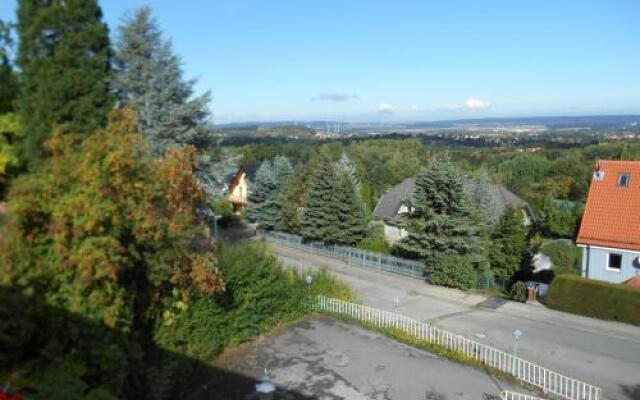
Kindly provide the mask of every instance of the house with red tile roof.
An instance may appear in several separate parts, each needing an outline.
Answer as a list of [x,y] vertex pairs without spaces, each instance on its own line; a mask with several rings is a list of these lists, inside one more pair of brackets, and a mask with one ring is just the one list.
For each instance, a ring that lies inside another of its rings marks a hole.
[[583,248],[582,271],[583,277],[617,283],[622,283],[640,274],[640,161],[626,161],[600,160],[596,164],[588,195],[582,220],[576,243]]

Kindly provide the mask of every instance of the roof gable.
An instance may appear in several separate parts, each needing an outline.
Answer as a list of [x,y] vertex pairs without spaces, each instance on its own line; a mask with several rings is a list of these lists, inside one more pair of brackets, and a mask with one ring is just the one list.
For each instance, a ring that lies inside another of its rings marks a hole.
[[[576,243],[633,250],[640,250],[640,161],[623,161],[601,160],[598,164],[600,171],[604,173],[601,179],[592,179],[590,186],[584,213]],[[618,185],[618,180],[621,173],[629,174],[628,184],[625,188]]]

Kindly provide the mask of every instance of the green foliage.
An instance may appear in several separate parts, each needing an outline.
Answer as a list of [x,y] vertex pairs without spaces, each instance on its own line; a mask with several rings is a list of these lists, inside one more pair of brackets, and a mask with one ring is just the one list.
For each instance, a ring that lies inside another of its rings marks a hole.
[[20,136],[21,129],[16,114],[12,113],[5,114],[0,114],[0,183],[5,179],[9,168],[17,165],[18,161],[17,155],[14,143]]
[[511,188],[519,192],[531,182],[536,182],[541,180],[552,170],[553,163],[543,156],[536,154],[522,154],[503,162],[498,166],[498,170],[501,174],[504,182]]
[[[225,244],[221,247],[219,257],[220,262],[219,269],[226,286],[225,292],[212,296],[199,296],[187,307],[173,311],[172,317],[161,322],[155,334],[156,341],[165,348],[207,362],[227,346],[246,341],[280,324],[300,317],[309,311],[308,306],[309,294],[307,286],[302,277],[292,271],[284,270],[275,258],[268,253],[264,244],[253,243],[234,246]],[[324,295],[349,300],[353,297],[349,287],[339,282],[324,269],[312,275],[311,295]]]
[[[0,244],[0,284],[40,297],[52,306],[87,322],[70,321],[68,326],[51,321],[42,334],[26,335],[39,327],[28,325],[47,321],[37,317],[15,322],[21,325],[9,339],[11,349],[27,349],[22,354],[27,360],[34,348],[52,351],[51,358],[69,366],[69,375],[59,376],[64,370],[44,369],[37,364],[44,359],[36,358],[36,363],[25,367],[28,372],[45,374],[40,379],[65,380],[66,392],[54,398],[75,398],[75,393],[99,388],[101,382],[108,381],[110,391],[121,394],[126,390],[122,375],[137,374],[127,364],[129,348],[148,347],[150,328],[170,310],[188,302],[194,293],[211,294],[223,290],[213,255],[206,243],[200,248],[193,248],[193,238],[202,231],[195,212],[205,198],[194,177],[195,150],[191,148],[169,152],[163,161],[154,161],[147,154],[142,136],[136,132],[133,112],[126,109],[114,112],[106,129],[97,131],[78,143],[73,143],[74,135],[55,133],[46,145],[51,155],[36,171],[23,175],[13,182],[7,206],[8,219],[1,233],[3,240]],[[94,332],[106,329],[116,332],[119,338],[114,343],[109,336]],[[91,333],[83,332],[87,324],[92,324]],[[29,342],[21,343],[23,333]],[[46,352],[35,356],[47,358]]]
[[416,175],[425,161],[429,158],[429,153],[423,144],[417,140],[372,140],[353,143],[347,147],[346,152],[362,178],[362,182],[369,185],[371,191],[377,195],[382,193],[389,187],[399,183],[409,177]]
[[[483,251],[482,232],[478,223],[471,210],[467,196],[463,189],[459,174],[453,165],[447,160],[434,160],[416,177],[416,188],[413,198],[406,202],[411,211],[399,218],[398,223],[409,232],[407,236],[394,244],[399,252],[418,258],[426,259],[440,253],[456,253],[461,255],[480,256]],[[477,264],[482,261],[478,258],[472,264]]]
[[320,152],[315,163],[315,167],[310,180],[308,189],[300,222],[300,232],[303,237],[308,240],[329,240],[329,238],[334,237],[335,226],[337,218],[334,207],[335,183],[337,179],[336,170],[329,156],[326,152]]
[[521,281],[516,281],[512,286],[509,293],[509,296],[512,300],[520,302],[525,303],[527,299],[527,288],[525,283]]
[[426,264],[427,282],[436,285],[462,289],[469,289],[475,286],[476,273],[472,257],[451,252],[439,252],[432,255],[426,259]]
[[563,241],[554,241],[544,245],[541,249],[542,252],[550,257],[553,264],[553,270],[556,275],[563,274],[572,274],[579,275],[581,271],[582,253],[582,249],[574,245],[574,244]]
[[637,312],[640,307],[640,289],[594,280],[586,279],[578,276],[568,275],[561,275],[555,277],[550,286],[546,302],[549,307],[559,310],[596,318],[624,322],[640,326],[640,313]]
[[538,222],[541,230],[544,235],[554,237],[572,238],[576,235],[582,215],[583,208],[582,204],[559,201],[547,198],[544,202],[542,213],[540,213]]
[[502,211],[498,206],[491,188],[491,182],[488,173],[485,169],[481,169],[472,181],[472,187],[470,195],[471,200],[483,219],[486,225],[490,226],[495,224],[501,216]]
[[163,155],[167,149],[176,146],[192,145],[198,148],[202,148],[211,142],[212,129],[209,124],[208,104],[210,99],[208,93],[192,99],[196,80],[184,80],[180,58],[173,53],[170,42],[162,38],[162,33],[151,13],[149,6],[138,9],[133,17],[127,20],[119,27],[115,61],[116,69],[113,81],[113,86],[123,103],[132,106],[137,112],[137,118],[141,132],[147,137],[151,152],[155,155]]
[[286,157],[280,156],[271,161],[267,160],[262,163],[256,173],[256,178],[250,194],[250,199],[252,202],[249,207],[248,212],[249,218],[253,221],[258,222],[263,229],[276,229],[283,230],[287,228],[287,221],[283,210],[286,206],[287,198],[287,189],[290,177],[294,170]]
[[18,62],[21,72],[21,84],[18,110],[25,134],[21,149],[21,155],[29,164],[44,156],[43,144],[56,125],[63,124],[67,127],[67,132],[88,134],[104,124],[107,113],[113,104],[108,88],[110,64],[109,36],[107,26],[102,20],[102,12],[96,0],[72,1],[55,0],[43,2],[20,0],[18,4],[17,30],[19,38]]
[[11,33],[13,25],[0,20],[0,116],[14,111],[14,102],[17,98],[18,94],[18,77],[9,58],[9,52],[13,44]]
[[306,240],[318,240],[349,245],[354,245],[364,237],[366,228],[363,205],[354,185],[353,177],[340,168],[336,168],[336,164],[332,160],[329,150],[324,148],[313,163],[315,167],[311,177],[300,221],[300,232]]
[[366,237],[358,243],[357,247],[361,249],[386,254],[391,254],[392,248],[385,238],[384,229],[384,224],[380,221],[372,221],[368,224]]
[[522,262],[522,258],[527,248],[527,238],[528,234],[527,229],[523,223],[523,216],[521,210],[509,207],[498,221],[494,228],[491,236],[492,240],[492,245],[489,254],[490,265],[495,277],[503,279],[509,277],[520,268]]
[[366,229],[363,205],[360,197],[350,175],[344,172],[339,172],[334,187],[334,195],[331,200],[337,220],[334,226],[333,234],[326,238],[328,241],[353,246],[364,238]]

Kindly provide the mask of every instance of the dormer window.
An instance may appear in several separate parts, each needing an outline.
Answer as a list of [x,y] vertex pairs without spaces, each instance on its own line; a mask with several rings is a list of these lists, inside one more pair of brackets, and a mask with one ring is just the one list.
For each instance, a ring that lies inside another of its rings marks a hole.
[[621,187],[628,187],[630,177],[629,173],[625,172],[623,172],[619,174],[618,181],[618,186]]

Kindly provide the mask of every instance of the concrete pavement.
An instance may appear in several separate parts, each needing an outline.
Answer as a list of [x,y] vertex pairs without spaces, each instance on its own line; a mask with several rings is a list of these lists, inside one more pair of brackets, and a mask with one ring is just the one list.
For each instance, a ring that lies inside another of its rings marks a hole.
[[[356,400],[466,400],[498,399],[500,391],[507,389],[526,394],[532,394],[525,389],[497,380],[485,372],[437,356],[398,342],[373,332],[326,317],[322,317],[298,322],[271,337],[264,337],[225,354],[216,362],[216,367],[257,379],[264,375],[263,368],[267,368],[271,381],[277,385],[279,392],[275,398],[281,399]],[[226,398],[255,398],[250,396],[220,396],[220,385],[210,385],[193,399]]]
[[617,400],[640,400],[640,328],[630,325],[604,321],[559,312],[537,305],[508,302],[494,311],[476,306],[486,300],[485,296],[430,285],[418,280],[379,272],[346,263],[342,261],[275,244],[270,242],[269,246],[275,255],[286,265],[302,270],[325,266],[342,280],[351,285],[357,295],[366,305],[394,311],[394,299],[400,299],[398,312],[480,341],[505,350],[511,350],[513,345],[512,331],[519,328],[523,333],[518,345],[518,354],[531,361],[564,374],[602,387],[605,398]]

